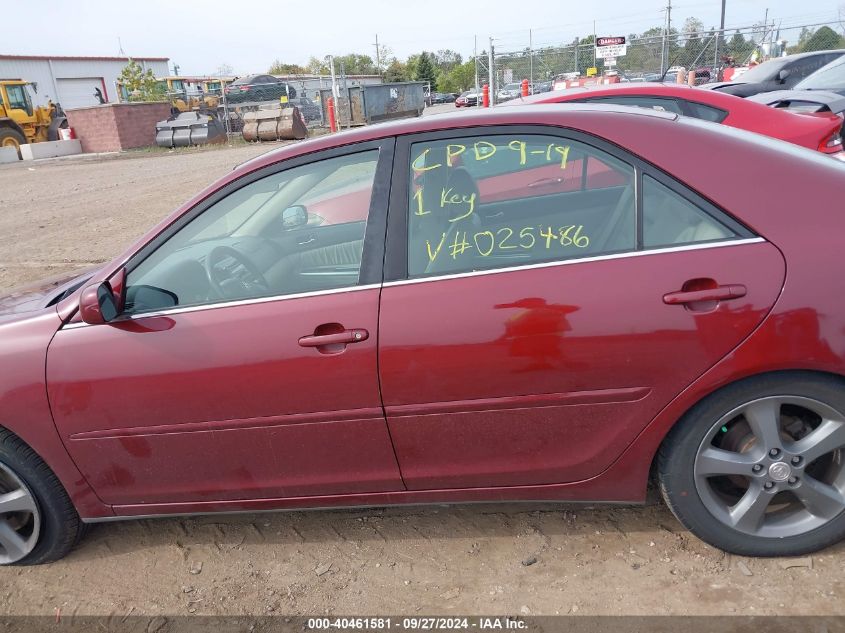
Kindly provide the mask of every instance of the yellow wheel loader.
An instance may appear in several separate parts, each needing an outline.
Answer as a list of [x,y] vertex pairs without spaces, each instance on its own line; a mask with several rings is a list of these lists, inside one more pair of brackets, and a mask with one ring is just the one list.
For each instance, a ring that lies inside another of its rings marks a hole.
[[59,136],[58,130],[68,126],[66,117],[60,106],[51,102],[46,106],[34,106],[30,89],[37,90],[37,85],[18,79],[0,79],[0,146],[17,148],[19,154],[21,144],[58,140]]

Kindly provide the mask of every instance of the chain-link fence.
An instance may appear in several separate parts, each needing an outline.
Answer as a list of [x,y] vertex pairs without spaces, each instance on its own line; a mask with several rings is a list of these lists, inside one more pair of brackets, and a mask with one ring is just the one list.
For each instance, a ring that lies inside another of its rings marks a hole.
[[[787,54],[845,48],[845,28],[840,24],[812,24],[785,28],[772,25],[756,25],[744,28],[693,32],[678,32],[673,29],[645,37],[627,36],[623,54],[611,59],[604,59],[601,49],[596,49],[593,35],[567,45],[535,48],[528,45],[517,51],[494,51],[494,85],[491,90],[501,100],[517,96],[520,82],[528,80],[534,93],[564,86],[564,81],[591,76],[616,77],[618,81],[675,81],[679,70],[695,73],[694,83],[698,84],[730,78],[763,61]],[[480,84],[489,83],[488,56],[480,56],[476,59]]]

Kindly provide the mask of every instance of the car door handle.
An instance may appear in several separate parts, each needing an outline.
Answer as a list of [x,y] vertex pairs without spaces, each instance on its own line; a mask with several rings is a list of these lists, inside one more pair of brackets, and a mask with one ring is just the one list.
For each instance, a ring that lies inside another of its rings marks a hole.
[[564,179],[560,177],[555,178],[545,178],[534,181],[528,184],[527,187],[531,188],[543,186],[549,186],[558,184],[562,183]]
[[713,288],[693,291],[679,291],[668,293],[663,296],[663,303],[670,305],[677,305],[709,301],[721,301],[739,298],[746,295],[747,290],[744,285],[736,284],[724,285]]
[[366,329],[350,329],[335,333],[325,334],[316,334],[303,336],[298,341],[300,346],[305,347],[321,347],[330,345],[347,344],[362,342],[368,339],[369,334]]

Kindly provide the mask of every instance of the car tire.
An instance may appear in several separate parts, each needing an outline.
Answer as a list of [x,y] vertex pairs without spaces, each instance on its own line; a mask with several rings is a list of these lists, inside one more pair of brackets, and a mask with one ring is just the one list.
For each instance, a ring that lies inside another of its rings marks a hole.
[[[845,506],[840,510],[839,499],[845,499],[845,465],[845,382],[833,376],[803,372],[779,372],[740,381],[715,392],[693,407],[676,425],[662,443],[657,456],[656,470],[662,497],[677,519],[696,536],[719,549],[743,556],[794,556],[807,554],[832,545],[845,537]],[[819,428],[821,432],[809,440],[798,443]],[[834,447],[819,458],[815,454],[829,446]],[[816,447],[801,454],[798,448]],[[816,497],[819,490],[830,496]],[[772,451],[781,451],[774,458]]]
[[[64,488],[55,475],[45,463],[34,451],[11,432],[0,429],[0,500],[4,492],[7,496],[17,491],[19,499],[28,494],[34,502],[34,512],[18,511],[4,513],[0,502],[0,534],[8,543],[10,527],[18,536],[14,552],[3,545],[0,538],[0,565],[36,565],[55,561],[65,556],[81,538],[84,532],[84,526]],[[27,537],[37,533],[30,543],[26,543]],[[19,548],[22,539],[24,546]]]

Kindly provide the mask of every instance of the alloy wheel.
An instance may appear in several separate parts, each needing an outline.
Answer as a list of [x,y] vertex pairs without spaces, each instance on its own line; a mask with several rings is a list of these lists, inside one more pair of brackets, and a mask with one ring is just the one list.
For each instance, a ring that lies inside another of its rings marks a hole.
[[22,560],[36,547],[40,533],[41,519],[37,503],[31,491],[21,479],[8,467],[0,462],[0,564],[9,564]]
[[753,400],[731,411],[713,425],[698,449],[694,466],[696,488],[705,507],[717,520],[738,531],[759,537],[780,538],[800,535],[828,523],[845,509],[845,415],[816,400],[795,396],[772,396]]

